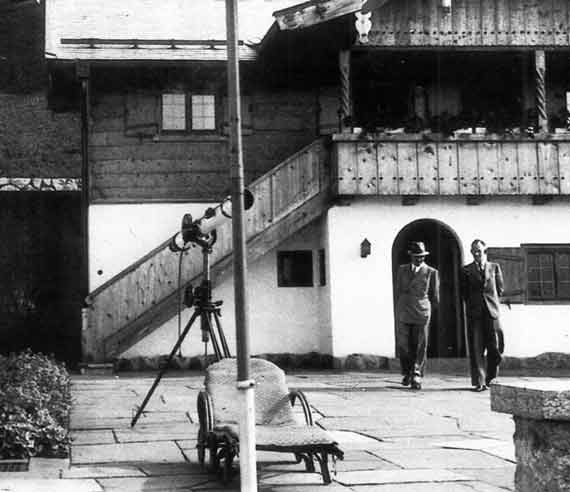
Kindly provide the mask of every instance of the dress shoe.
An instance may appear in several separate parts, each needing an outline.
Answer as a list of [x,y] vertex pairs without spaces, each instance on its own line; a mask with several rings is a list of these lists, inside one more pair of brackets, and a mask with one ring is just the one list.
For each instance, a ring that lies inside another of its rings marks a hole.
[[497,379],[495,378],[490,379],[486,378],[486,385],[489,386],[492,384],[494,384],[498,383]]
[[477,385],[474,389],[475,392],[482,392],[488,389],[486,385]]
[[421,390],[422,386],[420,380],[413,378],[411,382],[411,389],[416,390]]
[[404,386],[409,386],[411,382],[411,377],[408,375],[407,375],[403,377],[401,384]]

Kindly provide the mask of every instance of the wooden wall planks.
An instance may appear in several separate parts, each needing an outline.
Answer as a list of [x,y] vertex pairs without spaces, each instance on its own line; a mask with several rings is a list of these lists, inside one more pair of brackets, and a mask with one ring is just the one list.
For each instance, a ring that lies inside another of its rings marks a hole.
[[545,46],[568,44],[570,27],[568,2],[564,0],[453,0],[451,12],[447,13],[440,8],[440,0],[402,0],[398,2],[389,2],[373,13],[368,45],[375,46]]
[[[165,134],[158,131],[159,113],[156,107],[157,93],[137,93],[128,97],[122,94],[98,92],[95,96],[92,114],[93,123],[90,138],[91,182],[91,198],[94,203],[108,202],[194,200],[212,201],[220,199],[227,194],[230,185],[227,155],[227,137],[220,132],[177,134]],[[249,112],[248,132],[244,132],[244,164],[248,183],[311,142],[318,132],[317,109],[319,102],[312,91],[282,91],[273,93],[260,93],[247,97]],[[128,115],[133,113],[132,107],[137,107],[137,114],[146,115],[149,123],[140,135],[130,132]],[[334,104],[330,97],[321,102],[330,105]],[[218,113],[224,114],[223,107]]]
[[[356,142],[340,135],[335,137],[335,150],[338,181],[337,192],[341,195],[402,195],[409,194],[432,195],[505,195],[514,194],[527,195],[570,194],[570,141],[554,141],[444,140],[429,143],[418,140],[397,141],[393,139],[380,139]],[[371,169],[375,148],[377,148],[376,167]],[[375,176],[377,185],[373,185]]]

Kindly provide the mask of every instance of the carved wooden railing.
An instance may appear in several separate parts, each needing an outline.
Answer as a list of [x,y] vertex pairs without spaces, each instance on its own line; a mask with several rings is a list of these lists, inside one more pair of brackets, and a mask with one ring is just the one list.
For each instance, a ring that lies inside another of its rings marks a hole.
[[[178,299],[178,276],[179,256],[168,249],[169,238],[144,257],[95,290],[88,296],[87,325],[83,335],[83,357],[85,361],[101,361],[117,355],[156,328],[161,309],[167,300]],[[293,232],[304,224],[295,218],[288,220],[288,216],[316,197],[324,196],[328,189],[328,152],[324,139],[319,139],[301,150],[255,181],[248,188],[255,197],[254,205],[246,213],[246,238],[252,247],[250,252],[261,254],[281,240],[281,235]],[[217,231],[218,238],[211,255],[212,268],[221,263],[228,265],[232,250],[231,220],[227,220]],[[184,253],[181,270],[181,286],[194,281],[202,274],[201,250],[197,246]],[[150,311],[158,312],[156,316],[148,317]],[[278,232],[280,224],[288,230]],[[272,238],[264,240],[266,230]],[[322,202],[316,212],[322,213]]]
[[333,169],[336,174],[333,181],[336,193],[343,195],[570,195],[570,136],[550,136],[520,139],[485,136],[457,139],[407,135],[391,136],[381,136],[335,135]]

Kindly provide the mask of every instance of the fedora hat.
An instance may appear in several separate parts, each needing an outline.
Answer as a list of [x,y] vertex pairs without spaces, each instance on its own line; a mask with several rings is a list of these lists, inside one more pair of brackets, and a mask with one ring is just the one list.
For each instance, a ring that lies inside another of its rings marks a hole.
[[426,250],[425,245],[423,242],[411,242],[409,246],[408,253],[411,256],[426,256],[430,254],[429,251]]

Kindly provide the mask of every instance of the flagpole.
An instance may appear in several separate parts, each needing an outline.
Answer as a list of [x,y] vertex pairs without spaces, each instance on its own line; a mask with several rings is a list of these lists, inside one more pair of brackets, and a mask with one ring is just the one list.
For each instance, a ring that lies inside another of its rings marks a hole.
[[237,386],[240,391],[240,420],[239,424],[240,436],[239,446],[240,466],[240,491],[245,492],[257,492],[255,440],[254,384],[250,378],[248,312],[246,281],[247,272],[244,217],[244,179],[241,120],[239,69],[237,0],[225,0],[226,6],[228,97],[230,121],[229,157],[231,176],[233,258],[234,268],[234,287],[237,357]]

